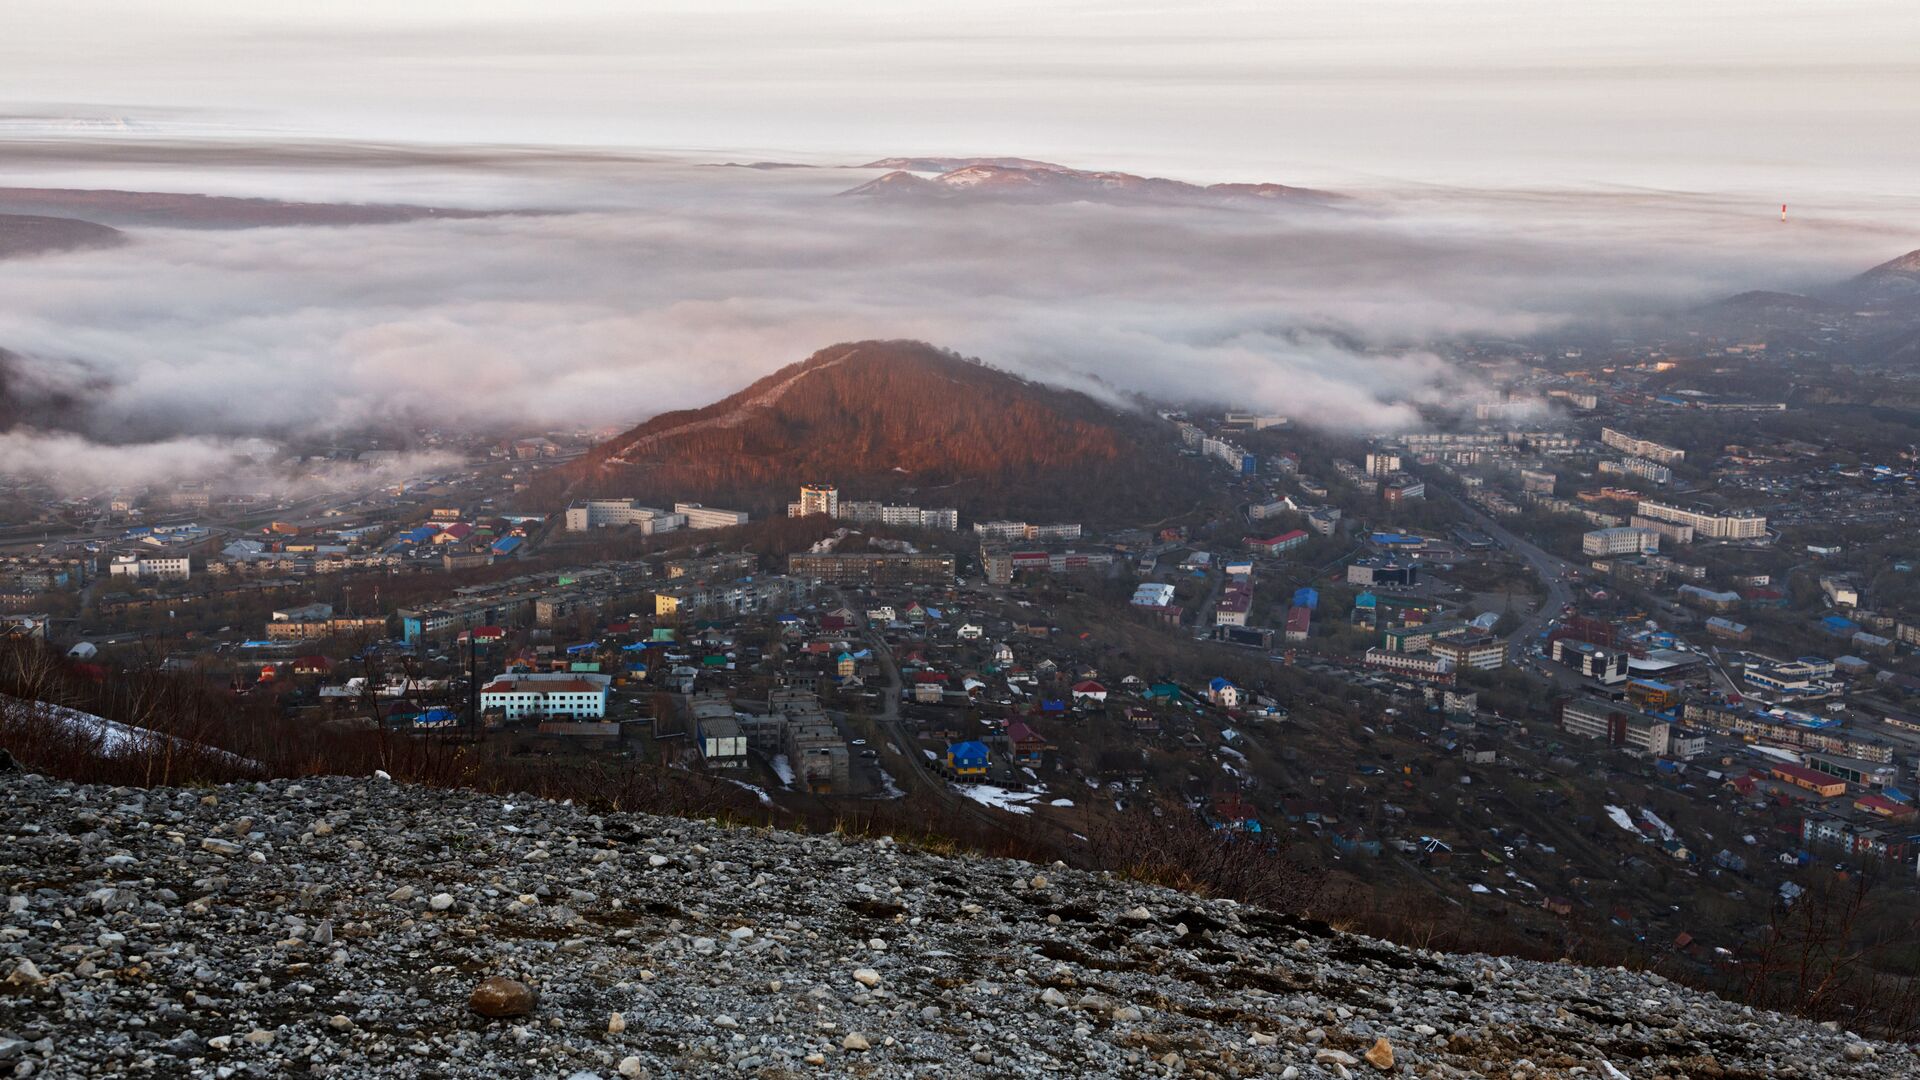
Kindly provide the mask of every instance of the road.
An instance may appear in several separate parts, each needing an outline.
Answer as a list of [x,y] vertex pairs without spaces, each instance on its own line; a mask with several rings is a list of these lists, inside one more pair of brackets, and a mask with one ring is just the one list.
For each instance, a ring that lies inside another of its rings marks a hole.
[[1512,655],[1517,658],[1572,599],[1572,591],[1568,584],[1567,574],[1578,569],[1574,564],[1551,554],[1499,525],[1491,516],[1449,493],[1453,501],[1488,534],[1500,542],[1506,549],[1519,555],[1541,581],[1546,594],[1541,604],[1508,638]]

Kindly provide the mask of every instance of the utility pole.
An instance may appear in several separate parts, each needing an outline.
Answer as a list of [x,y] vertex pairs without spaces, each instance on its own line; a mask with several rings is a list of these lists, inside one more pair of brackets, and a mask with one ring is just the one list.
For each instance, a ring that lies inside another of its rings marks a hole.
[[477,635],[474,627],[468,627],[468,688],[467,717],[469,730],[477,742],[481,735],[479,708],[479,688],[477,680]]

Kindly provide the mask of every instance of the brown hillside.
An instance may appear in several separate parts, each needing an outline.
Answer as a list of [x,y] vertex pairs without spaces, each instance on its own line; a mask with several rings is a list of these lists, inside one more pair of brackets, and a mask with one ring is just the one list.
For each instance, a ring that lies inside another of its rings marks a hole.
[[927,505],[954,505],[972,513],[1057,513],[1095,507],[1120,484],[1128,502],[1139,510],[1177,500],[1179,460],[1168,440],[1155,438],[1157,420],[1122,415],[1083,394],[1037,384],[922,343],[893,341],[835,345],[702,409],[662,414],[602,445],[574,467],[573,478],[592,492],[659,499],[727,500],[765,512],[790,500],[798,483],[836,482],[850,498],[883,498],[913,492]]
[[5,258],[87,248],[108,247],[124,242],[126,237],[116,229],[90,221],[38,215],[0,213],[0,258]]

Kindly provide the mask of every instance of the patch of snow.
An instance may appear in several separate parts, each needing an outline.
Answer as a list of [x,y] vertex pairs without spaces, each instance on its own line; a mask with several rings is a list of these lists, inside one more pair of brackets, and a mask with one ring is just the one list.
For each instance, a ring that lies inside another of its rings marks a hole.
[[796,774],[787,755],[783,753],[772,757],[769,764],[772,770],[780,780],[784,788],[792,788],[796,780]]
[[1624,809],[1608,804],[1605,809],[1609,817],[1621,828],[1643,838],[1644,835]]
[[938,760],[938,756],[934,751],[923,747],[922,751],[926,758],[930,760]]
[[181,751],[205,753],[224,763],[250,769],[265,769],[260,762],[185,739],[114,721],[67,707],[0,694],[0,705],[40,720],[50,721],[71,732],[97,740],[100,753],[109,759],[162,751],[169,747]]
[[766,790],[756,785],[726,777],[718,777],[722,780],[753,793],[762,804],[770,807],[774,805],[772,798]]
[[881,781],[883,792],[883,797],[889,800],[906,798],[906,792],[898,786],[891,774],[885,768],[877,769]]
[[1021,815],[1030,814],[1032,807],[1028,804],[1040,797],[1038,793],[1011,790],[993,785],[977,784],[973,785],[955,785],[954,789],[964,796],[986,806]]
[[1050,801],[1049,805],[1055,807],[1072,807],[1074,804],[1071,799],[1061,798]]
[[1677,833],[1661,819],[1650,810],[1642,808],[1639,812],[1642,819],[1658,833],[1662,839],[1670,841],[1677,838]]
[[1487,894],[1492,891],[1484,885],[1477,883],[1472,883],[1469,887],[1472,892],[1483,894]]
[[1792,764],[1801,764],[1803,760],[1800,754],[1784,749],[1761,745],[1751,745],[1746,748],[1751,752]]

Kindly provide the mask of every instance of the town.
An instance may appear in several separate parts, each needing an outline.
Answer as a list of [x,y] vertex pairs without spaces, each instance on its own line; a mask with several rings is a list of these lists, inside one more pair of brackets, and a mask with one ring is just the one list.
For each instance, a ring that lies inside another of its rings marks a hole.
[[[586,769],[665,767],[775,821],[827,821],[879,805],[1084,852],[1137,816],[1187,815],[1227,841],[1283,843],[1336,887],[1377,898],[1375,919],[1496,920],[1530,941],[1603,933],[1642,953],[1713,966],[1810,865],[1920,887],[1920,598],[1906,538],[1916,511],[1916,451],[1876,430],[1809,439],[1800,407],[1693,393],[1674,377],[1700,360],[1488,349],[1456,356],[1501,389],[1413,432],[1333,435],[1276,414],[1173,407],[1124,419],[1142,446],[1190,479],[1192,509],[1166,518],[1016,519],[828,475],[729,505],[603,492],[556,497],[548,478],[586,450],[587,438],[559,432],[464,447],[464,467],[377,486],[276,499],[205,481],[41,502],[0,553],[4,628],[97,681],[130,667],[169,673],[299,723],[488,746]],[[1442,916],[1388,898],[1441,896]]]

